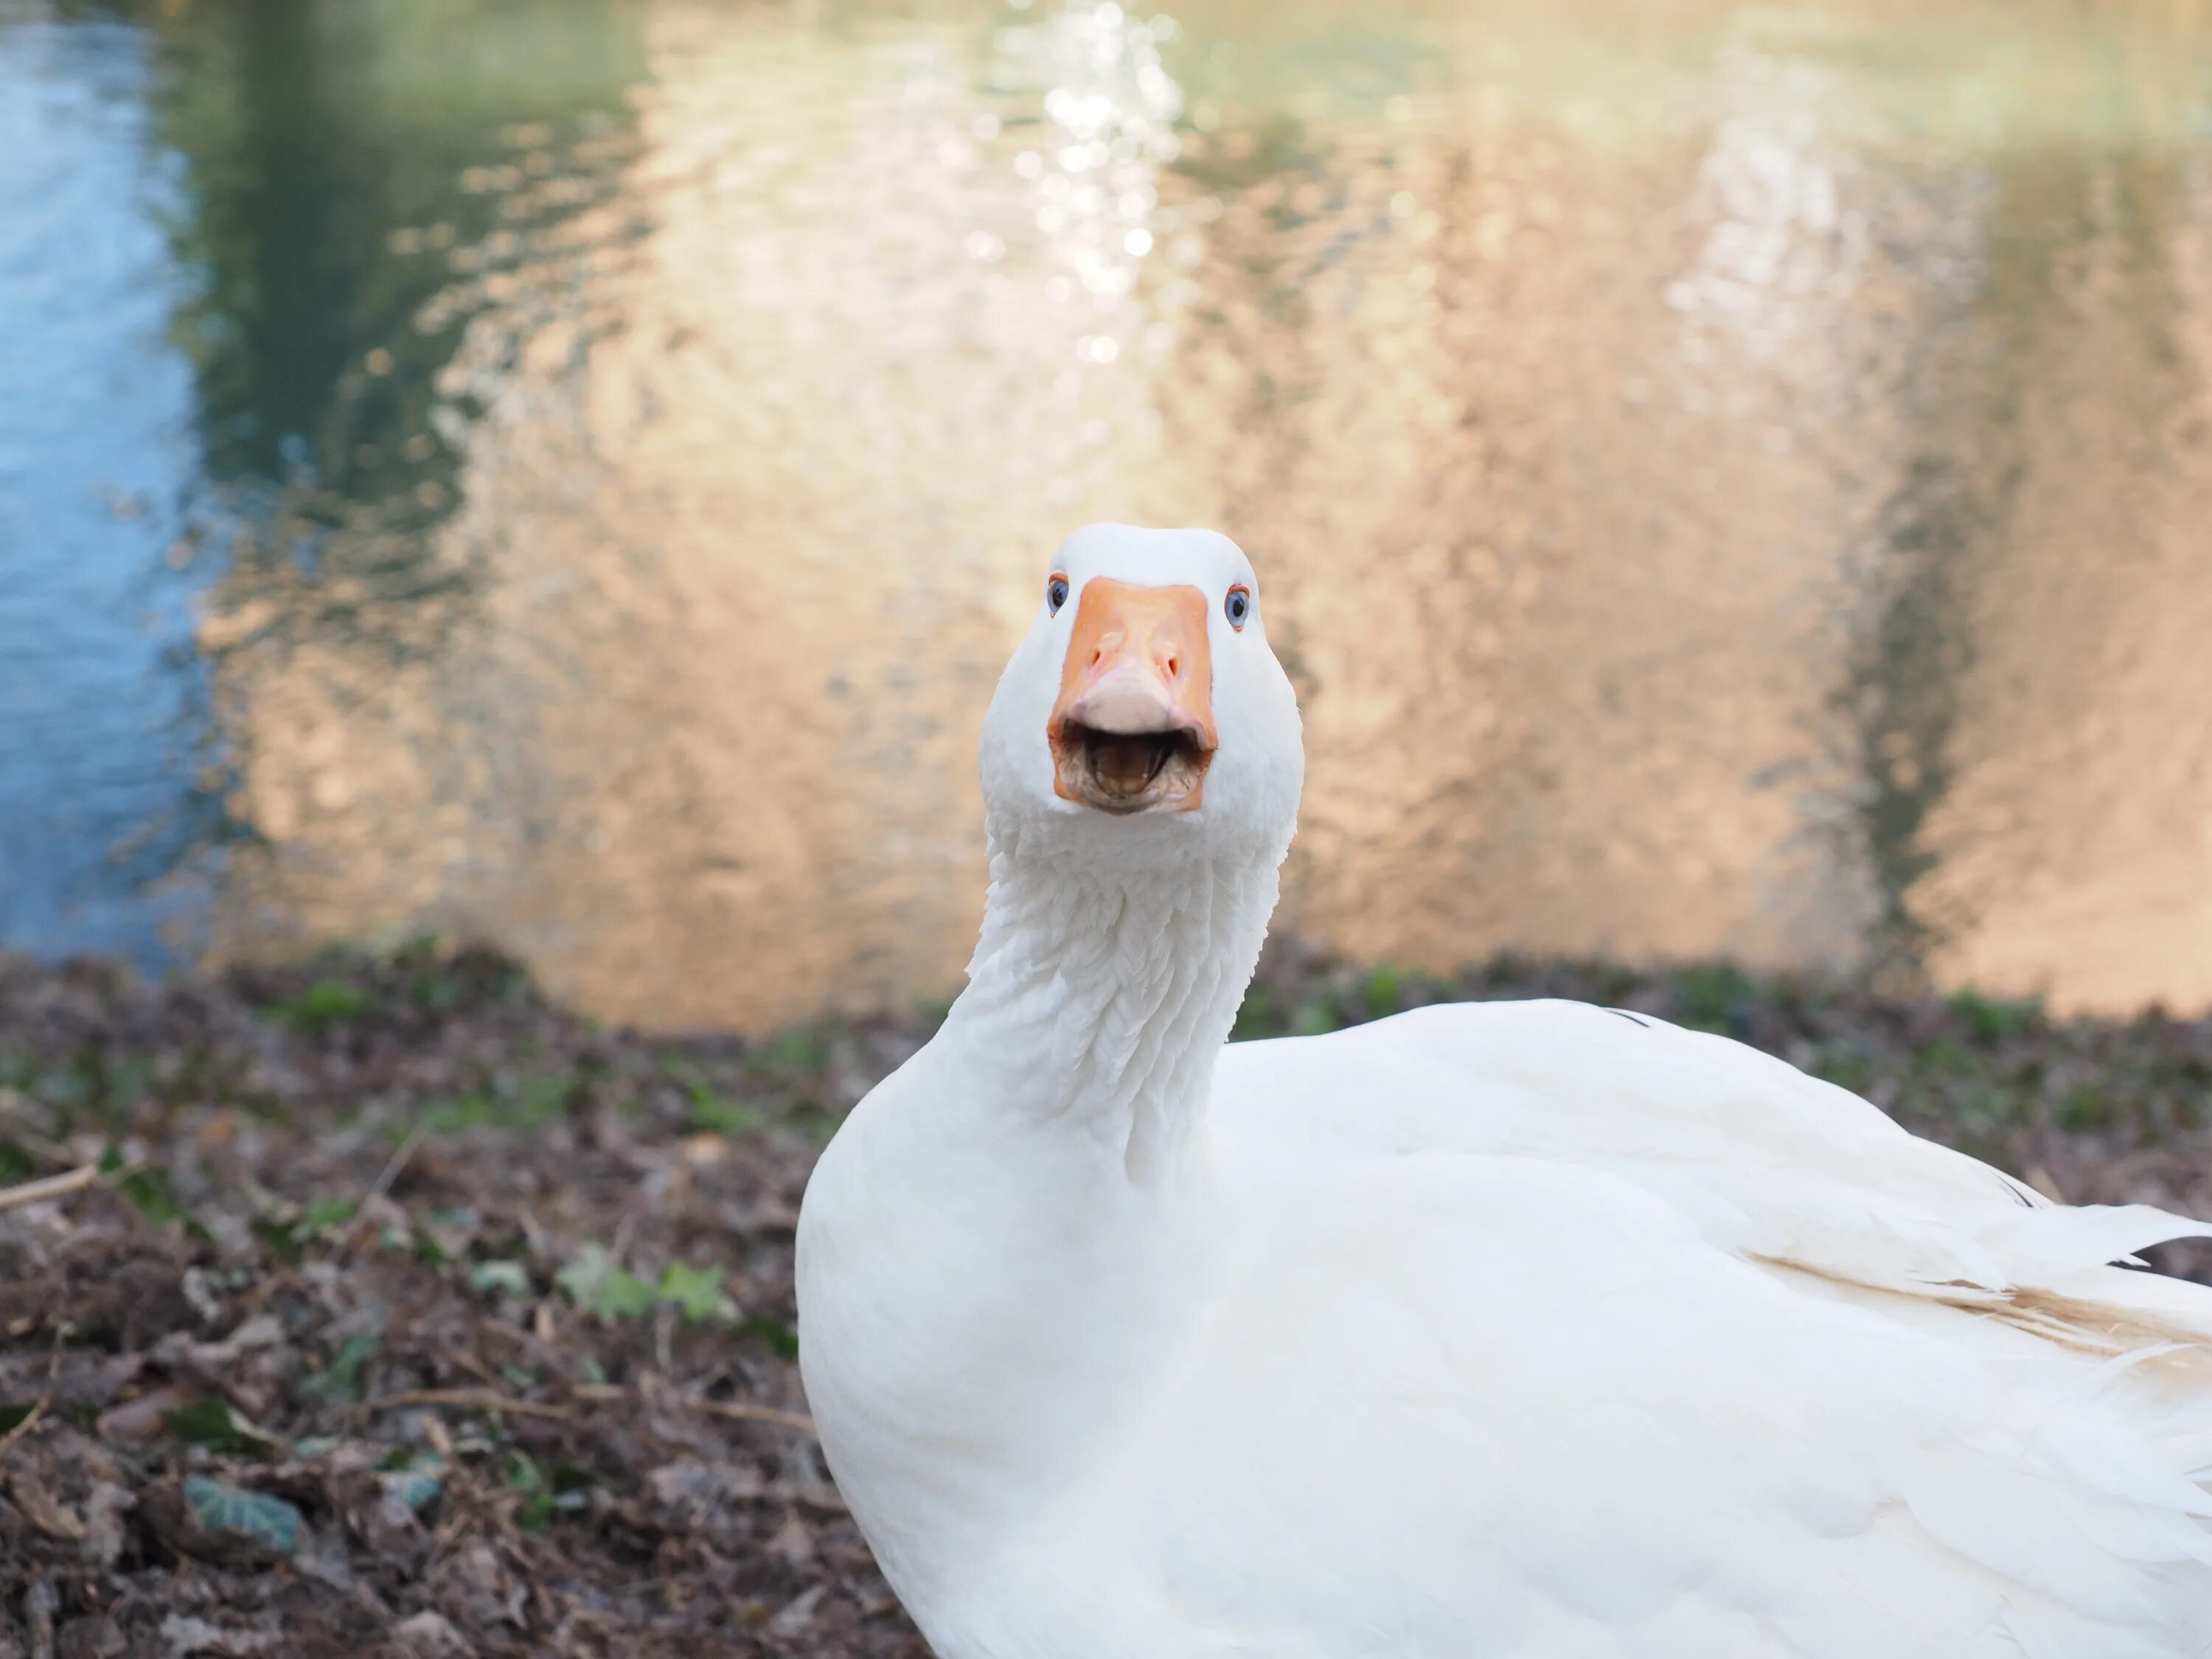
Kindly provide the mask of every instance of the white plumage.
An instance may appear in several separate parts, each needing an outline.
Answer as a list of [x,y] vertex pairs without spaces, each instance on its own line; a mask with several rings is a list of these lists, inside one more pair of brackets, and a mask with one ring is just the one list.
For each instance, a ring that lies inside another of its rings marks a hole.
[[[2108,1264],[2156,1241],[2207,1231],[2157,1211],[2055,1206],[1991,1168],[1906,1134],[1868,1103],[1743,1046],[1638,1016],[1565,1003],[1443,1006],[1329,1036],[1222,1047],[1263,937],[1302,776],[1295,707],[1257,614],[1234,628],[1223,602],[1252,572],[1223,538],[1105,526],[1078,533],[1054,560],[1070,600],[1043,607],[994,696],[982,744],[994,886],[969,987],[938,1038],[855,1109],[810,1186],[799,1239],[803,1365],[830,1467],[898,1594],[944,1659],[2166,1659],[2212,1654],[2212,1291]],[[1191,659],[1207,658],[1218,748],[1205,754],[1203,800],[1138,809],[1069,780],[1073,738],[1060,726],[1081,672],[1103,672],[1111,592],[1188,586],[1204,598],[1204,638],[1164,635],[1161,729],[1195,733]]]

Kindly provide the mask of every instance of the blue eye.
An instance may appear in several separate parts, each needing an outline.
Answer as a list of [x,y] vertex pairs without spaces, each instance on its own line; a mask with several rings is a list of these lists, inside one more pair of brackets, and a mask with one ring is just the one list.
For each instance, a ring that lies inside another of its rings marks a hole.
[[1048,614],[1055,614],[1066,603],[1070,592],[1069,584],[1065,576],[1055,574],[1048,580],[1047,592]]
[[1252,601],[1249,590],[1242,584],[1231,587],[1224,600],[1224,613],[1232,628],[1241,630],[1250,614]]

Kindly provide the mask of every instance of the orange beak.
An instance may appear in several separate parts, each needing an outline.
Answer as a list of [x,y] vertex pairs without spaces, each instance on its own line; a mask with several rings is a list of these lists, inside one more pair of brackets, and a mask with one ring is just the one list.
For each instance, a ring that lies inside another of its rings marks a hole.
[[1048,730],[1058,797],[1117,815],[1193,811],[1200,805],[1204,779],[1218,743],[1212,710],[1207,600],[1194,586],[1144,586],[1096,577],[1083,588]]

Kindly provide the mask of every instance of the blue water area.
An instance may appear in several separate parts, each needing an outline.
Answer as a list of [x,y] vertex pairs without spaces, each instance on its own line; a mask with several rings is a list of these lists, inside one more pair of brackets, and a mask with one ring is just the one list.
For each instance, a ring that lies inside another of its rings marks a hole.
[[[370,519],[392,534],[354,580],[400,603],[422,587],[422,538],[456,501],[454,433],[429,421],[433,383],[468,325],[467,305],[425,311],[464,259],[486,269],[480,245],[544,219],[515,198],[524,185],[571,185],[560,203],[592,200],[597,185],[515,163],[565,135],[606,132],[641,70],[634,11],[608,0],[210,0],[187,6],[79,0],[0,0],[0,949],[126,956],[152,968],[190,954],[235,836],[204,615],[247,604],[277,567],[316,569],[328,526]],[[341,605],[314,618],[319,629],[350,625]]]
[[210,763],[204,672],[192,647],[192,596],[215,576],[210,562],[190,561],[189,525],[200,479],[191,365],[168,337],[179,283],[163,222],[180,207],[179,164],[149,139],[152,44],[142,30],[115,18],[11,18],[0,11],[0,942],[46,953],[95,951],[159,961],[166,927],[186,921],[199,903],[184,850],[201,841],[211,805],[195,781]]

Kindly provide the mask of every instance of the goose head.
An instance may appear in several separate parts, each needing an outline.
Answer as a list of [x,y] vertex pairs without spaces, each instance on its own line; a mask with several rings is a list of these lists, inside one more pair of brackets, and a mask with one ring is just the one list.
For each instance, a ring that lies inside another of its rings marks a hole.
[[1000,680],[986,718],[980,755],[983,788],[994,846],[1074,854],[1153,868],[1187,858],[1279,862],[1293,831],[1304,768],[1297,697],[1268,641],[1259,583],[1248,558],[1231,539],[1211,531],[1093,525],[1067,538],[1040,578],[1036,612]]

